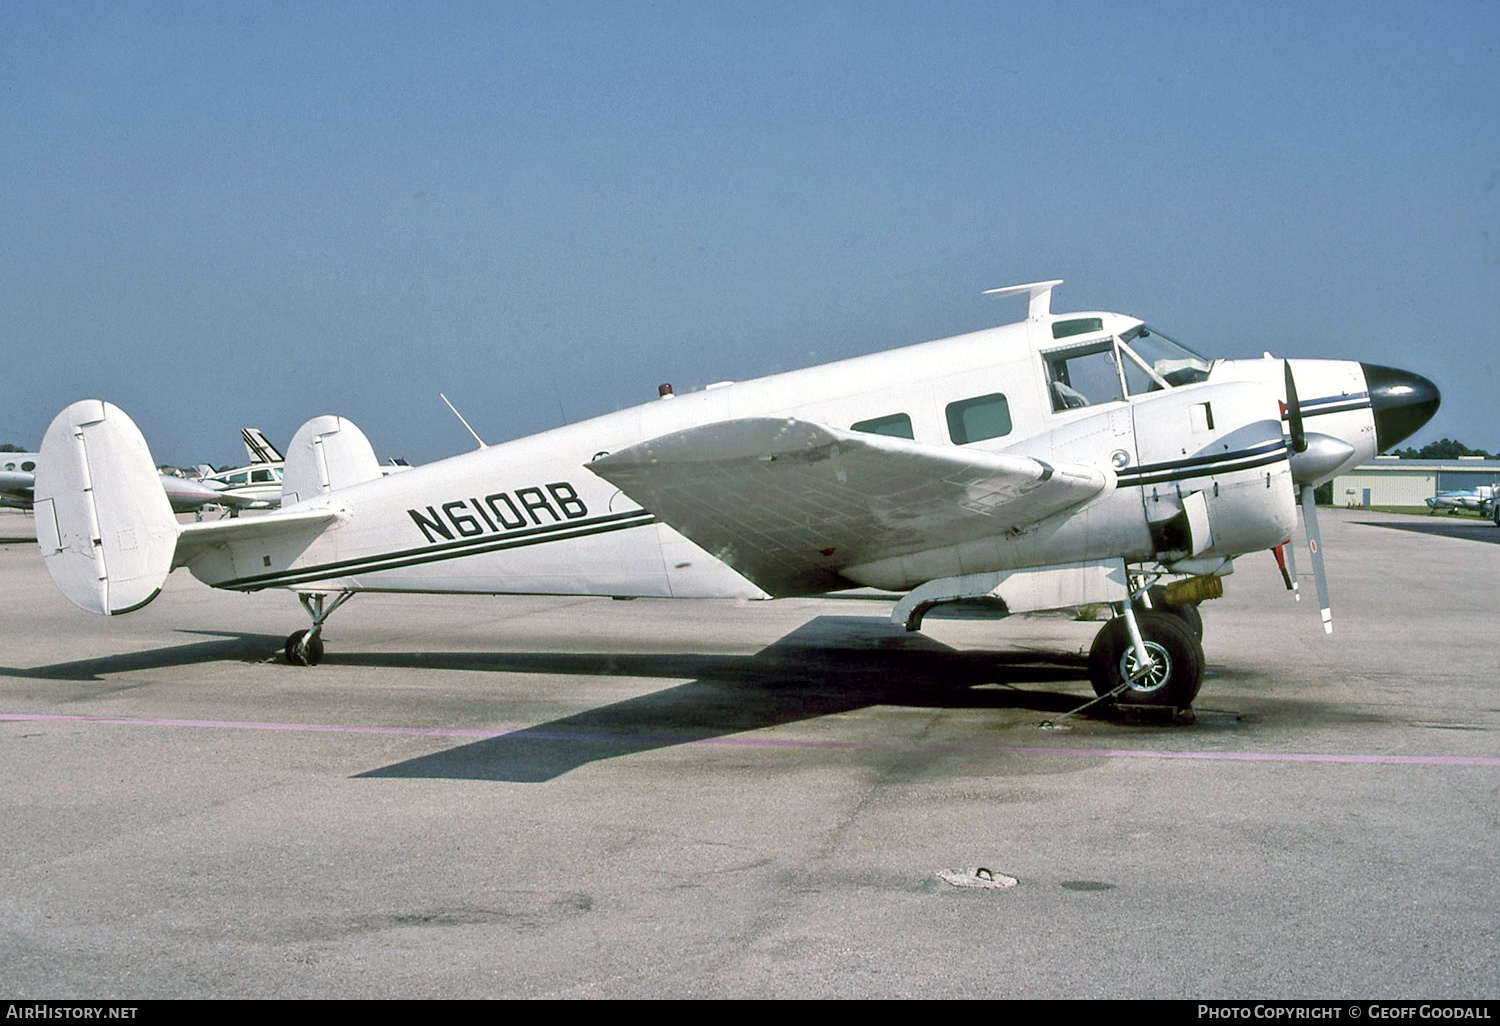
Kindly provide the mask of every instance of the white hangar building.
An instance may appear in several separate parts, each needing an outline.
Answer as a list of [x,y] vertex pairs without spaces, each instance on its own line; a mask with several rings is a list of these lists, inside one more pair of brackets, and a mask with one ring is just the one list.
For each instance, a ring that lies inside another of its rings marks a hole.
[[1471,490],[1479,486],[1500,484],[1500,460],[1488,460],[1476,457],[1447,460],[1378,457],[1332,479],[1332,505],[1337,506],[1361,506],[1384,505],[1419,506],[1439,492]]

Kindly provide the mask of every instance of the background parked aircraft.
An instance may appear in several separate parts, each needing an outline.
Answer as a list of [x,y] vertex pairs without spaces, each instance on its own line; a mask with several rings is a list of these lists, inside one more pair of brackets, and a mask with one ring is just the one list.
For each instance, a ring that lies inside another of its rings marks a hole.
[[1424,500],[1431,514],[1446,509],[1451,513],[1461,510],[1484,512],[1494,497],[1495,489],[1491,486],[1480,486],[1471,490],[1442,491]]
[[[220,506],[233,510],[252,508],[252,502],[232,492],[222,491],[188,478],[166,473],[158,472],[160,484],[174,512],[200,512],[209,506]],[[0,461],[0,507],[32,510],[36,468],[41,457],[36,453],[6,453]]]

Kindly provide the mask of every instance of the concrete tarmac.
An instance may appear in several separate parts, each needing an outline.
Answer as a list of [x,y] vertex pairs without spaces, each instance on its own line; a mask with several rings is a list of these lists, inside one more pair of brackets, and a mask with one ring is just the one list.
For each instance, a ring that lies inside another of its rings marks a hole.
[[[1309,576],[1293,604],[1268,553],[1242,559],[1223,599],[1203,605],[1209,670],[1192,725],[1136,724],[1061,714],[1091,697],[1083,658],[1099,625],[1052,614],[995,621],[930,620],[918,636],[888,626],[889,601],[830,599],[749,603],[360,595],[330,619],[323,664],[294,669],[279,658],[284,636],[306,622],[292,595],[215,593],[179,570],[153,605],[119,619],[91,618],[53,590],[26,514],[0,513],[0,998],[900,997],[1495,998],[1500,995],[1500,701],[1497,688],[1500,528],[1449,519],[1332,510],[1322,517],[1336,634],[1322,636]],[[957,888],[936,874],[981,867],[1019,879],[1011,889]]]

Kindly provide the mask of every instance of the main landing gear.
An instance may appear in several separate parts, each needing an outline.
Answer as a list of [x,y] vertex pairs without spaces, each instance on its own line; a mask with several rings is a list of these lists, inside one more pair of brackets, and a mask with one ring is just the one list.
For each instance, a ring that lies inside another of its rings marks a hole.
[[1118,615],[1102,628],[1092,646],[1089,657],[1090,681],[1097,695],[1121,708],[1165,707],[1179,710],[1189,708],[1201,685],[1205,662],[1200,640],[1203,621],[1192,604],[1169,606],[1163,600],[1145,608],[1138,594],[1136,602],[1122,603],[1117,609]]
[[303,666],[318,665],[325,650],[321,636],[324,621],[353,595],[353,591],[340,591],[335,594],[331,602],[327,602],[328,594],[320,592],[298,593],[299,600],[312,619],[311,629],[294,631],[286,640],[283,651],[289,664]]

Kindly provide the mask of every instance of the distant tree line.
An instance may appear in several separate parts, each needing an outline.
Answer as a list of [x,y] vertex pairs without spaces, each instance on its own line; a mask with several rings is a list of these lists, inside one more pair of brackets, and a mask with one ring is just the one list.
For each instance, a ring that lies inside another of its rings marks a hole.
[[1428,459],[1451,460],[1463,457],[1478,457],[1488,459],[1500,459],[1500,454],[1491,453],[1481,449],[1471,448],[1456,440],[1444,438],[1418,449],[1410,447],[1392,451],[1391,455],[1406,459]]
[[9,443],[0,444],[0,452],[14,453],[17,452],[25,452],[30,451],[20,447]]

